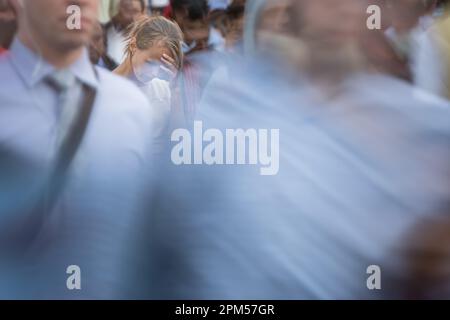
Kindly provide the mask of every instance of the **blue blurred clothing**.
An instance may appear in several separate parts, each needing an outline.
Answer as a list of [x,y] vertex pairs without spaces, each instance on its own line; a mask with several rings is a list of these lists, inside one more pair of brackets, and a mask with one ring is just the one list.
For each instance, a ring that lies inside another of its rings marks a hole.
[[[110,298],[116,296],[123,283],[121,258],[135,219],[140,201],[140,183],[148,161],[148,148],[151,135],[151,117],[149,105],[144,95],[130,82],[99,68],[94,69],[85,50],[82,56],[66,70],[72,72],[78,83],[85,83],[95,88],[97,92],[92,114],[83,140],[69,173],[69,178],[52,212],[47,212],[39,237],[33,245],[31,252],[24,261],[6,261],[5,257],[0,258],[0,298]],[[44,192],[42,181],[51,169],[58,148],[56,142],[60,128],[62,107],[58,102],[58,94],[46,82],[46,77],[55,71],[53,67],[16,39],[9,54],[0,59],[0,75],[2,79],[0,96],[0,158],[19,157],[24,166],[11,175],[6,168],[0,168],[0,222],[3,228],[18,219],[27,203]],[[66,268],[70,265],[80,265],[82,277],[82,291],[69,291],[66,287]],[[75,85],[69,92],[69,99],[78,99],[79,91]]]
[[[264,61],[258,64],[237,64],[231,71],[233,81],[227,76],[210,84],[199,109],[204,128],[229,129],[243,128],[280,129],[280,170],[277,176],[259,176],[259,166],[233,165],[174,166],[168,158],[155,195],[156,202],[150,220],[141,225],[147,232],[147,246],[142,243],[142,252],[154,253],[146,262],[148,280],[142,284],[140,294],[163,299],[298,299],[383,298],[396,296],[397,282],[404,271],[401,256],[405,234],[424,218],[437,213],[450,198],[450,147],[450,112],[449,103],[395,79],[380,75],[359,74],[337,84],[338,90],[328,90],[301,80],[286,81],[289,77]],[[381,266],[382,291],[367,289],[367,268],[372,265]]]

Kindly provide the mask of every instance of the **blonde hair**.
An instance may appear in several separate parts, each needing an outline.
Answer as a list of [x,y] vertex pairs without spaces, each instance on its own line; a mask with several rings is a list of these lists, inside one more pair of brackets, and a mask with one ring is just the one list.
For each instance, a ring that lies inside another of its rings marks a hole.
[[182,68],[183,56],[182,48],[183,34],[181,30],[177,24],[161,16],[155,16],[151,17],[145,17],[132,24],[128,30],[126,41],[127,42],[125,54],[131,57],[132,53],[132,43],[134,43],[139,50],[145,50],[157,44],[162,44],[170,52],[172,57],[175,61],[175,67],[179,70]]

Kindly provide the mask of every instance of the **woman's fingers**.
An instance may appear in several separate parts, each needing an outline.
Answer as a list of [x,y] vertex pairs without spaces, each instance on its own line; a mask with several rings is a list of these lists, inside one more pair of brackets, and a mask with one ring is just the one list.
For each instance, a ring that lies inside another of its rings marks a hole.
[[174,72],[176,73],[177,72],[177,68],[175,64],[175,60],[169,56],[165,54],[161,57],[161,61]]

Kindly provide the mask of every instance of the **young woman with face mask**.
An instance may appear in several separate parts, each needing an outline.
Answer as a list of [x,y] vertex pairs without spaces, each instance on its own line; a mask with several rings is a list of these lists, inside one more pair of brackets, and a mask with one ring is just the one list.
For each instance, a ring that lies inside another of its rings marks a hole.
[[153,113],[153,119],[155,130],[155,141],[159,148],[159,144],[165,141],[167,136],[171,112],[171,84],[174,82],[178,72],[181,68],[183,59],[182,46],[183,35],[177,24],[161,16],[155,17],[146,17],[133,24],[128,34],[124,62],[113,72],[117,74],[128,78],[136,84],[145,94],[149,100]]

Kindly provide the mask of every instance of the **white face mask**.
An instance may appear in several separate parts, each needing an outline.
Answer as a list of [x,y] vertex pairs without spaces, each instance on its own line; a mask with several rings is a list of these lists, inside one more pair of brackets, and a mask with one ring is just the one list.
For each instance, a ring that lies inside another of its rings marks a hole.
[[143,65],[137,68],[133,66],[133,70],[136,77],[142,83],[146,84],[150,82],[156,78],[163,80],[169,81],[169,82],[173,79],[173,75],[171,71],[166,68],[162,63],[155,61],[150,61],[143,64]]
[[152,62],[145,62],[142,66],[138,67],[133,66],[133,70],[136,77],[139,81],[145,84],[150,82],[155,78],[157,77],[159,68],[160,67],[158,63],[156,62],[150,61]]

